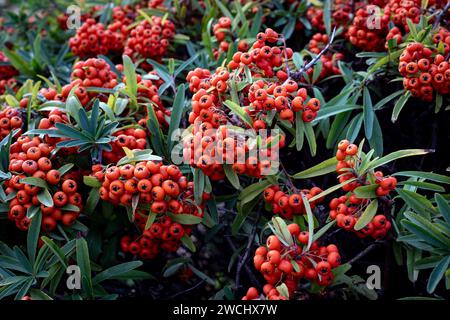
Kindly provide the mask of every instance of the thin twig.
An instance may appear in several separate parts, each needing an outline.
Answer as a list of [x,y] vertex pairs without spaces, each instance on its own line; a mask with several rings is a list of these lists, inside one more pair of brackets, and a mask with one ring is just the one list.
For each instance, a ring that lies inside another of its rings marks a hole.
[[335,26],[332,33],[329,41],[323,49],[308,63],[299,69],[298,71],[291,74],[291,78],[296,81],[299,81],[302,77],[304,72],[308,70],[315,65],[322,55],[329,49],[331,45],[334,40],[336,33],[336,28]]
[[248,239],[247,245],[243,256],[239,261],[237,267],[235,283],[235,287],[237,291],[240,287],[240,277],[243,266],[245,265],[248,258],[251,247],[252,247],[257,228],[261,213],[261,206],[260,206],[257,212],[257,214],[252,231],[249,236]]
[[[253,273],[248,264],[244,264],[246,265],[244,267],[247,274],[251,279],[251,280],[256,287],[258,287],[258,289],[261,289],[261,286],[258,280]],[[230,237],[225,237],[225,238],[227,241],[232,250],[235,252],[237,249]]]
[[446,13],[450,8],[450,3],[449,1],[438,15],[437,14],[436,20],[433,26],[435,28],[439,25],[442,18],[445,13],[446,15]]
[[184,294],[192,291],[196,289],[201,285],[206,282],[204,281],[206,280],[201,280],[201,281],[192,287],[185,290],[177,293],[173,295],[170,298],[169,296],[169,300]]
[[372,251],[372,250],[381,245],[385,245],[386,243],[386,241],[376,241],[370,245],[353,258],[347,262],[350,264],[352,264],[359,260]]

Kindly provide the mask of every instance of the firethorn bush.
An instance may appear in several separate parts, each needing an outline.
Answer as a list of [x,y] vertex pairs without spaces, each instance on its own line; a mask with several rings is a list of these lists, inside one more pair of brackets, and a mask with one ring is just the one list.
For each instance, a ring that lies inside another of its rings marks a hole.
[[[150,1],[80,2],[77,20],[66,10],[73,2],[62,0],[49,6],[45,2],[21,1],[13,10],[7,0],[0,17],[0,299],[16,300],[148,298],[152,299],[303,300],[448,299],[450,286],[450,183],[448,158],[450,91],[450,2],[440,0],[284,1]],[[77,264],[81,273],[81,290],[65,288],[66,268]],[[366,286],[367,266],[379,266],[384,287],[372,289]]]

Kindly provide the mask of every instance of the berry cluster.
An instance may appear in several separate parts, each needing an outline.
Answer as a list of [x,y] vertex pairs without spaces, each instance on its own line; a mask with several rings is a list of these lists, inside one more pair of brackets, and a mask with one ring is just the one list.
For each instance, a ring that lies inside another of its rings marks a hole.
[[124,37],[122,31],[126,32],[126,25],[122,25],[120,21],[117,22],[107,27],[102,23],[96,23],[95,19],[90,18],[85,21],[77,31],[76,35],[69,39],[69,45],[73,54],[83,58],[90,57],[94,57],[98,55],[104,55],[116,53],[120,53],[123,49],[124,43]]
[[[105,169],[104,174],[95,174],[100,168],[93,168],[94,175],[102,181],[102,186],[99,190],[101,200],[108,201],[116,205],[121,204],[125,206],[131,206],[134,197],[138,197],[138,204],[147,205],[153,213],[162,214],[168,211],[174,214],[192,214],[200,216],[202,215],[201,207],[193,205],[193,183],[188,181],[177,166],[173,165],[164,165],[160,162],[148,161],[143,161],[136,164],[127,164],[120,166],[111,166]],[[205,193],[204,198],[209,197]]]
[[[336,157],[338,161],[336,165],[336,171],[340,176],[339,180],[341,183],[357,176],[355,170],[355,166],[359,161],[357,155],[358,151],[358,147],[347,140],[343,140],[339,142]],[[374,182],[379,185],[375,192],[378,197],[386,196],[397,186],[397,181],[395,177],[384,177],[383,172],[377,170],[373,175]],[[341,187],[345,191],[353,191],[357,187],[361,185],[361,182],[354,181]]]
[[128,129],[118,131],[113,134],[113,136],[117,137],[115,141],[112,142],[112,151],[103,151],[102,157],[106,163],[114,163],[118,162],[121,158],[125,156],[123,149],[125,147],[133,151],[136,150],[142,150],[146,148],[147,142],[146,140],[147,134],[145,130],[141,129],[128,128]]
[[[334,277],[332,270],[341,264],[341,260],[338,248],[332,244],[325,246],[320,246],[317,242],[313,242],[309,249],[307,250],[309,235],[307,231],[301,231],[299,225],[292,223],[287,228],[292,238],[294,244],[287,246],[275,235],[269,236],[265,246],[260,246],[255,252],[253,260],[255,268],[262,273],[267,283],[264,287],[264,292],[269,300],[292,298],[298,284],[301,279],[305,279],[309,281],[314,282],[321,286],[328,286],[332,284]],[[282,282],[285,284],[289,292],[289,297],[280,296],[280,292],[273,286]]]
[[[23,123],[19,110],[8,106],[3,108],[2,108],[0,112],[0,141],[4,139],[10,132],[15,130],[16,129],[21,129]],[[17,133],[20,134],[20,131]]]
[[91,58],[84,61],[79,61],[74,64],[71,76],[71,82],[62,87],[60,94],[53,88],[42,88],[39,93],[48,100],[53,100],[66,101],[71,91],[75,88],[74,93],[77,97],[83,106],[87,106],[90,100],[96,96],[103,97],[95,92],[88,92],[86,88],[91,87],[105,88],[112,89],[118,84],[117,80],[117,76],[111,69],[109,65],[105,60],[98,58]]
[[224,52],[228,52],[229,46],[231,39],[225,39],[227,38],[231,38],[231,25],[232,23],[230,18],[226,17],[221,17],[218,21],[218,22],[213,25],[213,32],[216,39],[219,44],[219,49],[214,49],[214,55],[216,59],[217,59],[220,54]]
[[435,50],[429,48],[420,43],[410,43],[401,54],[398,69],[400,73],[404,78],[403,83],[404,88],[411,92],[412,96],[417,97],[425,101],[432,101],[434,92],[435,91],[443,95],[450,93],[450,59],[446,60],[444,56],[440,54],[435,54]]
[[[336,159],[339,161],[336,165],[336,171],[339,175],[339,182],[343,183],[353,178],[357,177],[356,172],[353,170],[358,159],[357,155],[358,153],[358,147],[354,144],[350,144],[349,140],[341,140],[338,145],[338,149],[336,153]],[[352,191],[361,185],[360,181],[355,180],[342,186],[343,191]]]
[[[41,229],[47,233],[55,229],[59,220],[64,225],[69,226],[73,224],[79,215],[82,208],[82,197],[77,191],[77,186],[78,175],[69,173],[62,176],[58,170],[54,168],[54,162],[49,159],[53,147],[44,142],[38,137],[21,136],[10,146],[10,162],[9,169],[12,174],[12,178],[5,182],[6,189],[5,194],[16,193],[15,197],[10,200],[8,218],[16,223],[16,226],[21,230],[27,230],[30,225],[31,220],[27,217],[27,212],[33,207],[39,207],[43,215]],[[32,184],[22,183],[21,180],[28,177],[32,177],[40,179],[50,187],[46,190],[49,190],[54,206],[48,207],[41,203],[38,194],[42,192],[42,187]]]
[[172,39],[175,33],[175,26],[172,21],[155,16],[151,16],[151,22],[146,19],[142,21],[133,29],[129,32],[129,36],[125,44],[124,54],[134,58],[135,59],[150,58],[158,61],[165,55],[171,39]]
[[391,223],[387,220],[385,216],[381,214],[375,215],[369,223],[360,230],[356,231],[354,227],[360,216],[369,202],[367,199],[361,199],[352,194],[349,196],[345,195],[337,198],[333,198],[329,204],[330,210],[329,216],[332,220],[336,220],[338,227],[349,231],[353,231],[358,237],[363,238],[370,236],[375,239],[379,239],[384,238],[391,227]]
[[13,67],[9,65],[1,65],[1,64],[5,64],[9,62],[8,58],[0,51],[0,96],[1,95],[5,93],[7,88],[14,90],[16,85],[16,81],[14,77],[18,74],[18,71]]
[[[301,112],[302,118],[304,122],[310,122],[315,119],[320,108],[320,101],[315,98],[308,99],[306,89],[303,88],[299,89],[297,83],[292,80],[288,80],[281,84],[266,82],[262,80],[258,80],[251,85],[248,94],[248,99],[250,103],[247,113],[255,120],[253,124],[255,129],[266,129],[266,124],[263,120],[266,112],[275,109],[282,120],[286,120],[292,123],[294,119],[295,112]],[[255,119],[262,118],[259,120]]]
[[383,15],[374,20],[373,15],[379,8],[372,5],[366,5],[357,10],[351,25],[347,31],[346,36],[354,46],[367,51],[383,51],[385,47],[386,36],[388,33],[388,24],[390,20],[389,12],[383,12]]
[[0,80],[8,79],[13,77],[17,75],[19,73],[18,72],[13,66],[9,65],[2,65],[9,62],[8,58],[4,55],[4,53],[0,51]]
[[[168,216],[163,216],[156,222],[151,225],[149,229],[145,230],[143,226],[139,228],[143,230],[142,235],[131,237],[130,235],[126,235],[121,238],[120,245],[122,252],[126,253],[130,253],[143,259],[152,259],[162,250],[169,252],[173,252],[177,250],[181,244],[180,239],[186,234],[191,234],[191,229],[189,226],[174,222]],[[138,214],[136,217],[143,217]],[[145,225],[145,220],[141,222]]]
[[228,68],[238,71],[239,68],[247,66],[251,70],[253,74],[258,74],[259,77],[266,78],[271,78],[276,76],[280,82],[287,80],[288,75],[283,64],[287,58],[287,60],[292,59],[293,52],[291,48],[285,48],[282,46],[276,46],[276,44],[281,38],[279,34],[268,27],[265,32],[261,32],[256,36],[256,40],[247,52],[238,51],[233,55],[233,59],[228,64]]
[[[301,190],[298,192],[287,193],[281,190],[279,186],[270,186],[264,190],[263,195],[265,201],[272,206],[272,210],[274,214],[278,214],[286,219],[292,219],[294,215],[306,214],[306,210],[303,201],[302,195],[308,200],[322,192],[321,188],[315,187],[311,188],[310,190],[306,189]],[[314,210],[316,203],[320,203],[324,199],[320,198],[315,201],[309,202],[310,204],[311,210]]]

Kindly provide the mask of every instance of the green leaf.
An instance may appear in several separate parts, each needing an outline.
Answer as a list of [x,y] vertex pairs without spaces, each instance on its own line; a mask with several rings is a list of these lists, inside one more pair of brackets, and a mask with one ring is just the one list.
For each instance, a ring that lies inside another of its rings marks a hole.
[[38,200],[47,207],[53,207],[54,205],[53,199],[51,195],[47,189],[42,189],[37,195]]
[[288,299],[289,299],[289,291],[285,283],[283,283],[275,288],[277,289],[277,290],[280,294],[282,296]]
[[47,238],[49,237],[43,236],[42,235],[41,239],[48,247],[53,253],[55,256],[61,263],[64,268],[67,268],[67,259],[62,249],[57,246],[52,239]]
[[247,203],[251,201],[257,197],[268,187],[272,184],[269,180],[262,180],[260,181],[250,185],[241,191],[238,198],[243,204]]
[[292,236],[289,231],[287,227],[287,225],[283,219],[279,217],[273,217],[272,219],[272,223],[275,230],[281,237],[280,241],[281,240],[282,240],[289,246],[293,245],[293,241]]
[[195,275],[196,275],[201,279],[205,281],[209,284],[213,286],[215,286],[216,282],[211,278],[204,273],[199,270],[193,266],[191,265],[189,265],[189,266]]
[[148,128],[151,133],[151,137],[150,141],[155,152],[160,155],[164,155],[165,154],[163,146],[162,134],[160,128],[160,126],[153,107],[152,104],[148,104],[147,107],[147,112],[148,116],[147,125]]
[[80,268],[81,275],[83,288],[87,293],[89,298],[92,299],[94,296],[91,274],[91,265],[89,255],[88,246],[86,240],[83,238],[78,238],[76,241],[76,253],[77,263]]
[[363,93],[363,107],[364,121],[365,135],[367,139],[370,139],[372,136],[374,121],[374,112],[371,98],[369,90],[365,87],[364,86]]
[[74,165],[73,163],[68,163],[70,164],[67,164],[59,168],[58,171],[59,172],[61,176],[63,176],[68,172],[71,170]]
[[394,172],[393,176],[401,176],[412,177],[421,178],[437,182],[448,184],[450,184],[450,177],[443,175],[438,174],[429,172],[415,171],[403,171],[395,173]]
[[373,132],[371,137],[369,140],[370,147],[374,149],[377,156],[381,156],[383,153],[383,135],[382,130],[377,117],[375,115],[374,117],[374,121]]
[[126,80],[127,92],[132,100],[135,107],[137,107],[137,90],[138,88],[137,83],[137,79],[136,75],[135,66],[131,59],[128,56],[124,55],[123,57],[124,73]]
[[204,220],[202,219],[204,218],[190,214],[177,214],[169,213],[168,211],[167,215],[171,218],[171,220],[177,223],[179,223],[183,225],[192,225],[200,223]]
[[302,149],[304,141],[304,127],[303,129],[304,123],[300,112],[296,112],[295,115],[295,136],[296,150],[299,151]]
[[427,292],[431,294],[432,293],[434,292],[439,282],[442,278],[450,262],[450,256],[447,256],[442,259],[439,263],[433,270],[430,275],[427,286]]
[[373,169],[386,164],[395,160],[405,157],[421,155],[427,154],[435,151],[431,149],[407,149],[405,150],[401,150],[393,152],[372,162],[370,166],[371,169]]
[[336,169],[337,159],[334,157],[331,158],[326,160],[312,167],[297,173],[292,176],[295,179],[305,179],[324,175],[335,171]]
[[442,215],[447,223],[448,224],[450,224],[450,206],[443,196],[439,194],[436,193],[435,196],[435,200],[437,204],[439,211]]
[[393,110],[392,116],[391,118],[392,122],[395,122],[397,120],[400,113],[402,109],[405,105],[408,100],[411,96],[411,92],[409,91],[407,91],[396,103]]
[[381,100],[374,106],[374,110],[378,110],[384,108],[386,104],[395,98],[404,93],[404,91],[405,90],[401,89],[389,95]]
[[236,103],[230,100],[226,100],[224,103],[227,107],[243,121],[250,127],[252,127],[252,121],[249,115],[243,110],[241,106],[240,106]]
[[192,252],[196,252],[196,247],[189,235],[185,234],[180,238],[180,239],[183,245],[187,248]]
[[239,179],[236,173],[232,168],[232,166],[228,164],[224,164],[223,166],[225,174],[227,178],[233,186],[234,188],[239,190],[240,188],[240,184]]
[[436,239],[434,235],[426,229],[418,225],[417,224],[403,218],[400,222],[406,229],[417,236],[422,239],[426,242],[438,248],[443,246],[443,244],[437,239]]
[[309,144],[310,150],[311,155],[314,156],[316,155],[317,146],[315,136],[315,134],[311,123],[304,123],[303,129],[304,128],[305,135]]
[[368,223],[372,221],[373,217],[376,215],[378,207],[378,201],[379,200],[375,199],[370,202],[370,203],[359,218],[354,227],[355,230],[358,231],[365,227]]
[[195,168],[193,169],[194,185],[194,195],[195,201],[198,205],[202,203],[202,199],[205,185],[205,175],[201,169]]
[[168,145],[168,150],[171,151],[173,147],[173,143],[176,141],[172,137],[174,131],[179,128],[179,127],[185,104],[185,86],[181,83],[177,88],[176,94],[174,100],[172,109],[167,137]]
[[87,186],[89,186],[93,188],[100,188],[102,185],[102,183],[96,178],[92,176],[83,176],[83,183]]
[[49,187],[46,181],[40,178],[31,177],[27,177],[20,180],[21,183],[39,187],[44,189],[48,189]]
[[370,184],[372,185],[367,185],[358,187],[354,190],[354,194],[359,198],[364,199],[368,199],[375,198],[377,197],[376,193],[376,189],[380,186],[377,184]]
[[32,265],[33,264],[34,264],[36,256],[36,252],[38,244],[39,234],[41,229],[41,225],[42,217],[40,210],[36,214],[31,221],[31,225],[27,236],[27,250],[29,259]]
[[335,225],[336,221],[337,220],[333,220],[325,225],[320,229],[316,232],[315,232],[312,240],[313,242],[316,241],[326,233],[329,229]]
[[84,207],[84,212],[88,214],[92,214],[94,211],[98,203],[100,198],[99,195],[99,191],[95,188],[93,188],[89,193],[87,201],[86,199],[86,204]]
[[148,230],[153,224],[157,216],[157,214],[153,212],[150,211],[148,215],[145,227],[145,230]]
[[305,251],[309,250],[312,244],[314,235],[314,218],[310,205],[310,203],[306,197],[302,192],[301,194],[306,211],[307,217],[308,227],[308,231],[309,235],[307,247],[306,247]]
[[356,180],[356,178],[352,178],[344,182],[329,188],[323,191],[319,194],[309,199],[309,202],[312,202],[325,196],[335,191],[340,189],[343,186],[352,182]]
[[426,212],[434,213],[434,208],[429,200],[425,197],[424,196],[408,190],[403,189],[401,190],[397,190],[397,191],[400,196],[405,202],[407,205],[417,212],[421,213]]
[[397,183],[397,186],[408,185],[412,186],[426,190],[428,190],[440,192],[444,192],[445,190],[446,189],[441,186],[436,184],[419,181],[413,181],[408,180]]
[[103,281],[111,279],[114,279],[119,276],[135,269],[143,265],[144,264],[140,261],[130,261],[132,262],[127,262],[114,266],[111,267],[101,272],[95,276],[92,280],[93,285],[99,284]]

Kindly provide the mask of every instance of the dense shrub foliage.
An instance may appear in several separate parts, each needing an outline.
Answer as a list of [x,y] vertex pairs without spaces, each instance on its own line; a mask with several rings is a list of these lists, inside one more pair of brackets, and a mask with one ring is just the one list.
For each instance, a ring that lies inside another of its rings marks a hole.
[[[450,206],[448,164],[450,89],[450,3],[444,0],[280,1],[196,1],[85,1],[76,5],[66,0],[47,2],[33,1],[4,5],[0,19],[0,299],[18,300],[147,298],[152,299],[298,300],[317,299],[447,299],[450,286]],[[79,267],[81,288],[67,287],[68,266]]]

